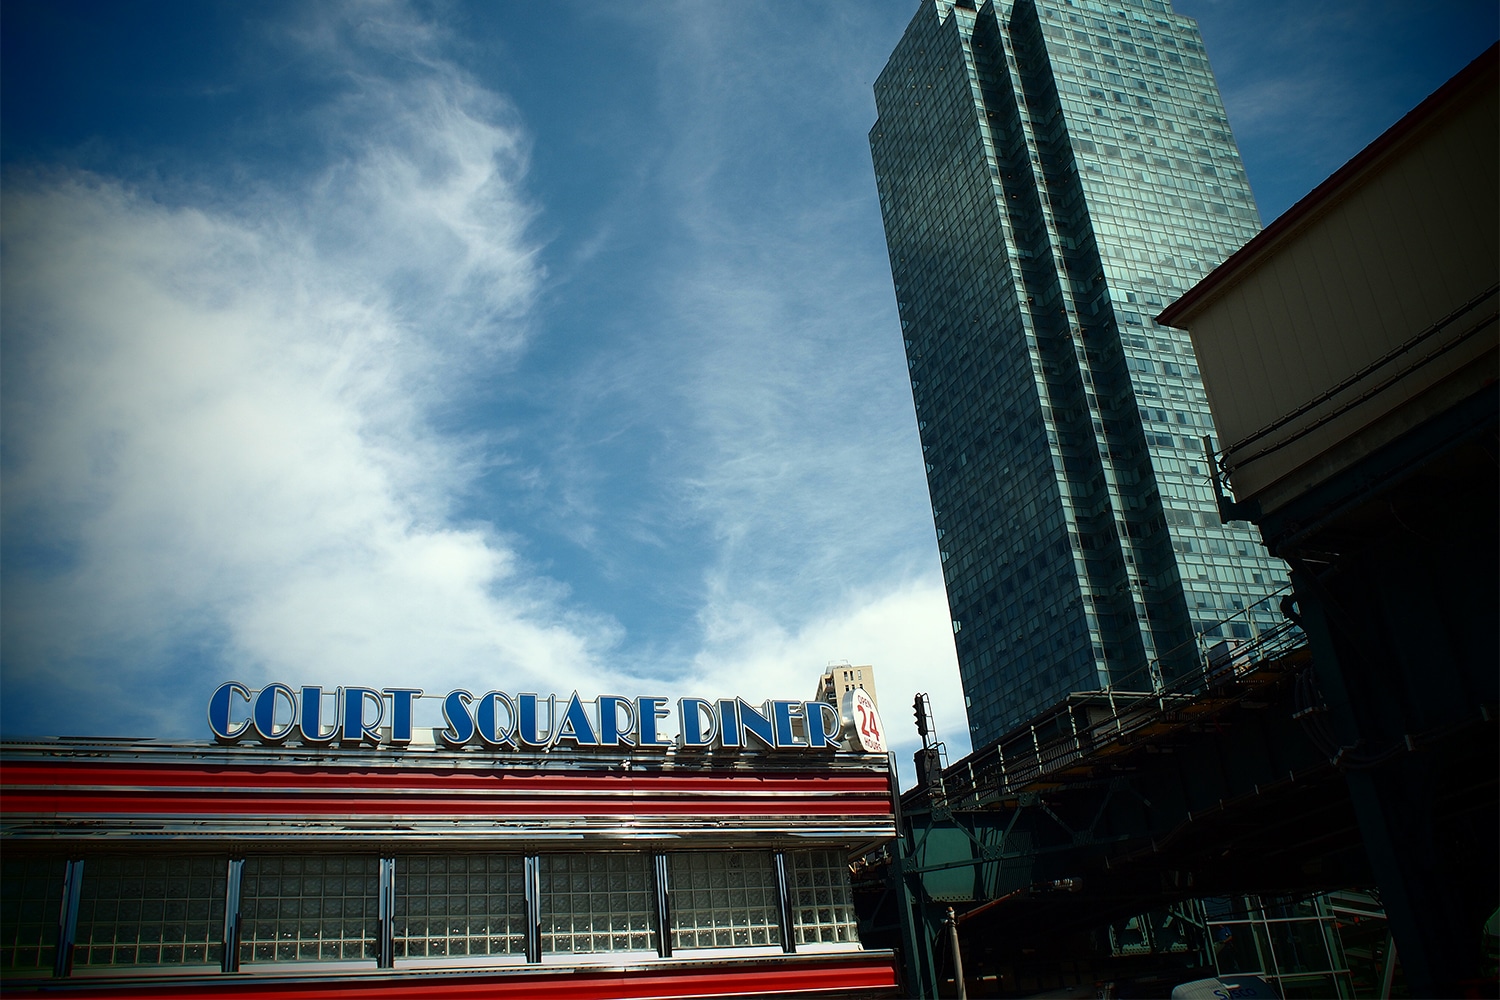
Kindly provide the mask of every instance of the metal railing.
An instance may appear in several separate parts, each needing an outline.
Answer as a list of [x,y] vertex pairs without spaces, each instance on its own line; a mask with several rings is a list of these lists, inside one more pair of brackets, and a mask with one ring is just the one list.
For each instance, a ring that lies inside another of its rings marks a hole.
[[[1230,697],[1248,675],[1306,645],[1306,636],[1282,611],[1282,602],[1292,594],[1289,585],[1199,632],[1193,638],[1161,654],[1138,671],[1100,690],[1070,694],[1066,700],[1010,731],[994,745],[973,754],[944,773],[942,785],[947,803],[977,805],[996,796],[1015,794],[1050,777],[1061,781],[1062,772],[1110,747],[1120,745],[1148,727],[1172,721],[1186,707],[1207,697]],[[1190,654],[1197,667],[1180,670],[1163,683],[1153,683],[1163,675],[1163,665],[1187,663]],[[1275,613],[1274,624],[1266,624],[1268,610]]]

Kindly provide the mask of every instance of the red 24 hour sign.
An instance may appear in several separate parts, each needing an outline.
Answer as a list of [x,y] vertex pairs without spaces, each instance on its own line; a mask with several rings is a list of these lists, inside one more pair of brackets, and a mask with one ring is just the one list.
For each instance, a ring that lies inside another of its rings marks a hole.
[[853,729],[853,748],[872,754],[883,754],[887,752],[885,732],[875,702],[865,690],[856,688],[846,692],[842,700],[841,713],[843,725]]

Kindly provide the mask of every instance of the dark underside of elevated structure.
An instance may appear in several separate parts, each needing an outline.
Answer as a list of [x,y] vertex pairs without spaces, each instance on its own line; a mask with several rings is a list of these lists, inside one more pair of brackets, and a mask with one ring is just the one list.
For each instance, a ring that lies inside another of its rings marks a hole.
[[1422,992],[1455,996],[1484,975],[1475,933],[1500,902],[1500,840],[1495,717],[1500,696],[1500,573],[1496,573],[1500,544],[1500,435],[1496,435],[1500,398],[1494,382],[1464,403],[1421,425],[1260,523],[1269,546],[1292,565],[1298,603],[1327,707],[1316,728],[1320,746],[1343,765],[1360,830],[1410,977]]
[[[1133,918],[1157,921],[1151,933],[1158,946],[1190,933],[1191,912],[1176,905],[1202,897],[1306,894],[1376,883],[1351,792],[1351,774],[1367,762],[1329,743],[1329,712],[1303,631],[1289,621],[1285,628],[1204,663],[1203,676],[1178,694],[1081,694],[905,795],[899,849],[857,873],[855,883],[869,941],[901,950],[912,995],[945,995],[953,989],[949,908],[953,910],[970,995],[1024,995],[1045,983],[1114,981],[1161,995],[1205,965],[1202,926],[1195,947],[1153,947],[1150,954],[1122,955],[1109,926]],[[1494,882],[1474,854],[1493,842],[1495,726],[1476,709],[1468,721],[1399,745],[1386,762],[1421,770],[1421,808],[1436,833],[1431,849],[1471,861],[1482,883],[1471,911]]]

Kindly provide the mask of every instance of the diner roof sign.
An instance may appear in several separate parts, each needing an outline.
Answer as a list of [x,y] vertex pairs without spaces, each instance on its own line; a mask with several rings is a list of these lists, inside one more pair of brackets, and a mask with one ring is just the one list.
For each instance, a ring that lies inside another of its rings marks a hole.
[[[674,711],[669,698],[601,695],[594,698],[491,691],[478,695],[458,688],[441,697],[444,728],[434,730],[437,742],[451,749],[476,748],[522,751],[574,748],[590,750],[759,749],[780,751],[886,753],[884,731],[872,699],[863,691],[847,693],[840,708],[820,701],[768,700],[756,706],[740,698],[679,698]],[[215,739],[224,745],[252,741],[276,747],[291,740],[307,746],[403,747],[413,742],[415,703],[425,695],[419,688],[321,687],[270,683],[256,691],[235,680],[219,685],[208,701],[208,725]]]

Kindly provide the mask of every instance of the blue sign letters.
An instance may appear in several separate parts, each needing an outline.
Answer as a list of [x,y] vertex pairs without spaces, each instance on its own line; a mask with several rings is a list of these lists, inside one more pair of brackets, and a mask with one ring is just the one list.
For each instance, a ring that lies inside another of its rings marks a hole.
[[[755,706],[741,698],[717,699],[686,697],[678,701],[678,736],[667,739],[660,724],[672,714],[667,698],[602,695],[587,701],[575,692],[566,699],[529,693],[510,694],[496,690],[479,695],[457,688],[441,698],[444,727],[435,731],[436,739],[451,750],[474,746],[522,751],[574,748],[584,750],[639,749],[730,750],[752,747],[774,750],[827,751],[844,745],[846,735],[836,707],[819,701],[773,700]],[[271,683],[257,691],[232,680],[215,689],[208,702],[208,725],[217,742],[232,744],[251,737],[272,747],[293,739],[306,746],[405,747],[413,741],[415,702],[424,695],[418,688],[345,687],[329,691],[317,686],[303,686],[299,692],[282,683]]]

